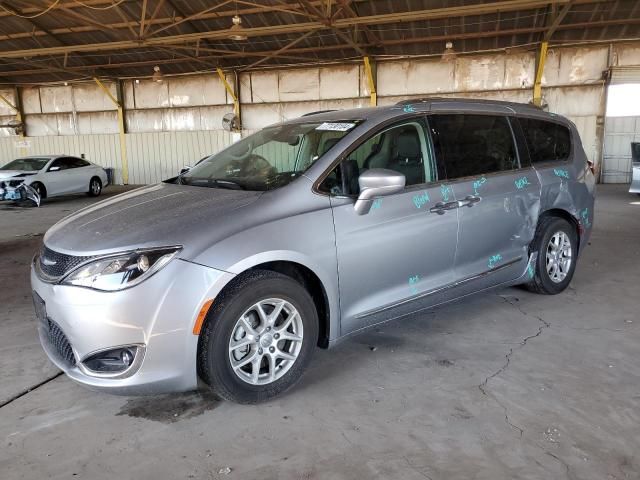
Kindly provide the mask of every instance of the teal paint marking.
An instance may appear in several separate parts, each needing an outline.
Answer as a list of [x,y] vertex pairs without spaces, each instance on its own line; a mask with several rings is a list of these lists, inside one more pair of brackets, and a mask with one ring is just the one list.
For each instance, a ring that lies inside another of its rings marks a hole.
[[503,257],[502,258],[501,254],[497,254],[492,256],[491,256],[488,263],[488,268],[493,269],[497,264],[497,263],[501,261]]
[[589,217],[589,212],[588,208],[586,208],[580,212],[580,217],[585,227],[589,228],[591,227],[591,223]]
[[412,104],[411,106],[410,104],[404,106],[403,111],[406,113],[411,113],[415,112],[415,109]]
[[531,185],[527,177],[521,177],[514,182],[517,189],[522,189],[526,187],[527,185]]
[[382,199],[375,199],[373,202],[371,209],[371,211],[381,208],[382,204]]
[[554,168],[553,171],[556,176],[561,178],[568,179],[570,178],[569,175],[568,171],[565,169]]
[[441,193],[443,201],[447,202],[449,199],[452,192],[451,187],[443,184],[440,188]]
[[427,192],[423,192],[422,194],[418,194],[413,197],[413,202],[416,208],[420,209],[430,201],[430,198]]
[[529,264],[527,268],[527,274],[530,279],[532,279],[534,276],[534,270],[531,264]]
[[485,177],[483,177],[478,180],[474,181],[473,184],[474,193],[475,195],[479,195],[478,190],[482,185],[486,183],[486,181],[487,181]]
[[417,294],[418,292],[417,286],[416,286],[420,279],[421,278],[417,275],[413,275],[415,276],[409,277],[409,287],[412,294]]

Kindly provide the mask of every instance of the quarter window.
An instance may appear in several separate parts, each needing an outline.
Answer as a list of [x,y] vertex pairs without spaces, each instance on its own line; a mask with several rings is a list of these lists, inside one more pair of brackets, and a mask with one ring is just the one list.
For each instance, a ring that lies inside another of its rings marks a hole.
[[507,118],[502,116],[476,115],[453,114],[451,115],[434,115],[429,118],[438,163],[443,164],[447,179],[452,179],[473,176],[495,172],[513,170],[519,168],[518,158],[515,152],[513,137]]
[[568,160],[571,150],[570,132],[568,128],[562,125],[552,122],[527,118],[520,118],[519,120],[523,130],[532,164],[544,162],[563,161]]

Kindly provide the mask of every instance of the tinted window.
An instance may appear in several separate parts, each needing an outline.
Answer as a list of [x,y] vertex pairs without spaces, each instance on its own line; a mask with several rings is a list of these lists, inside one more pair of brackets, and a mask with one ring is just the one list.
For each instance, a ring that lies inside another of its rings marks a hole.
[[515,150],[512,133],[507,118],[499,116],[454,114],[452,115],[434,115],[429,118],[438,164],[443,163],[447,179],[452,179],[520,168]]
[[634,142],[632,142],[631,145],[632,156],[632,160],[635,164],[636,163],[640,162],[640,143]]
[[562,125],[556,123],[545,121],[526,118],[520,118],[519,120],[523,130],[532,163],[536,163],[554,161],[563,161],[568,159],[571,151],[570,133],[568,128]]
[[53,168],[58,166],[57,171],[64,170],[68,168],[67,164],[63,158],[59,158],[59,159],[54,160],[49,167],[49,172]]
[[68,158],[73,166],[74,167],[83,167],[88,166],[91,164],[90,163],[82,159],[73,157]]
[[356,195],[359,189],[357,180],[361,172],[374,168],[379,168],[395,170],[405,175],[407,186],[420,184],[436,179],[428,153],[425,131],[422,122],[415,121],[392,127],[368,139],[349,154],[347,158],[329,174],[319,189],[337,195]]

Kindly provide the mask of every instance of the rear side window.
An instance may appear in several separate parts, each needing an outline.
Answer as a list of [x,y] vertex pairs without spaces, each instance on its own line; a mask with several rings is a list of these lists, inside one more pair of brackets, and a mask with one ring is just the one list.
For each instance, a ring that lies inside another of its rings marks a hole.
[[495,172],[513,170],[519,168],[512,132],[507,118],[502,116],[454,114],[450,115],[435,115],[428,117],[433,137],[438,162],[443,164],[447,179],[453,179],[480,175]]
[[520,118],[519,121],[523,130],[530,156],[531,161],[533,164],[545,162],[562,161],[568,160],[571,152],[571,145],[570,132],[568,128],[557,123],[527,118]]

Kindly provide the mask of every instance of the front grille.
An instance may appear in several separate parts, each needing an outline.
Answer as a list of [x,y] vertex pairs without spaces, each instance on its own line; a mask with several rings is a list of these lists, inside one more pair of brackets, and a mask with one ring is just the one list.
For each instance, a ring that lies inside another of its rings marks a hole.
[[90,256],[78,256],[68,255],[53,251],[45,246],[42,247],[39,258],[39,268],[46,278],[53,279],[58,279],[82,263],[94,257]]
[[56,323],[49,319],[47,319],[48,328],[47,337],[49,343],[57,352],[61,360],[65,362],[70,367],[75,366],[76,362],[72,348],[65,334]]

